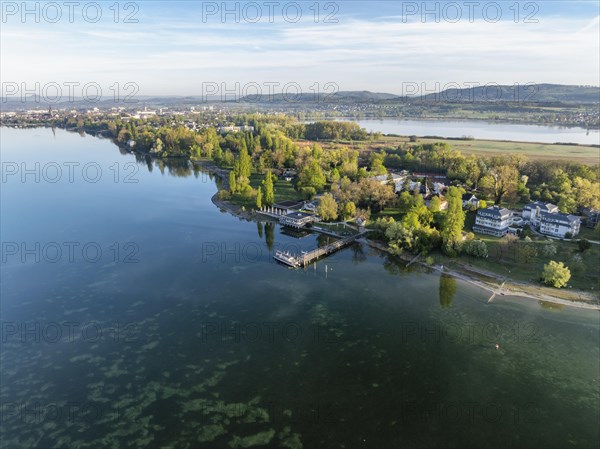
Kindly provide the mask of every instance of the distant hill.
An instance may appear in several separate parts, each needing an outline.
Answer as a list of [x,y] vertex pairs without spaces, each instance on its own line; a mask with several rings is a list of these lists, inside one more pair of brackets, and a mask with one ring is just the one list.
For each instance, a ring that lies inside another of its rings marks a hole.
[[331,93],[323,92],[319,93],[317,97],[317,92],[308,92],[297,94],[291,91],[285,95],[279,93],[270,96],[266,93],[263,94],[262,98],[258,99],[256,95],[249,95],[241,99],[241,101],[251,103],[260,102],[287,103],[285,102],[302,103],[315,102],[316,99],[326,102],[328,101],[340,103],[363,103],[361,102],[375,103],[384,100],[391,100],[400,98],[399,96],[387,93],[376,93],[368,91],[343,91]]
[[[495,101],[506,103],[539,103],[549,107],[570,104],[600,104],[600,87],[547,84],[531,85],[475,87],[463,89],[448,89],[441,92],[420,96],[403,97],[394,94],[365,91],[342,91],[334,93],[321,93],[317,96],[313,91],[296,95],[291,91],[286,97],[281,93],[270,96],[266,93],[260,98],[250,95],[237,100],[230,99],[225,103],[240,103],[249,106],[253,104],[262,105],[274,104],[285,108],[286,105],[296,107],[319,103],[351,104],[364,103],[379,105],[395,105],[403,103],[407,105],[417,101],[423,106],[439,103],[489,103]],[[111,99],[106,99],[97,103],[77,99],[71,102],[64,101],[51,105],[54,109],[63,107],[72,108],[82,108],[122,106],[133,109],[140,108],[145,105],[152,107],[196,106],[203,104],[217,104],[222,102],[220,95],[214,95],[207,98],[199,96],[136,96],[137,103],[116,103]],[[5,111],[29,109],[47,109],[50,105],[43,102],[35,101],[33,97],[23,102],[19,98],[11,97],[1,101],[0,110]]]
[[[510,85],[466,88],[462,89],[448,89],[438,93],[434,93],[421,96],[404,97],[388,93],[378,93],[367,91],[341,91],[333,94],[321,93],[319,97],[319,101],[343,103],[393,103],[409,101],[415,99],[426,102],[489,102],[493,101],[510,102],[551,103],[600,103],[600,87],[592,86],[578,86],[546,84],[514,86]],[[287,99],[281,94],[276,94],[269,98],[265,94],[261,100],[254,96],[248,96],[241,99],[242,102],[255,103],[284,103],[288,102],[299,103],[315,102],[315,93],[306,93],[296,96],[290,93]]]
[[544,103],[600,103],[600,87],[592,86],[580,86],[549,84],[537,84],[533,85],[503,86],[478,87],[462,89],[448,89],[439,93],[429,94],[419,98],[425,101],[452,101],[459,102],[464,101],[485,102],[494,101]]

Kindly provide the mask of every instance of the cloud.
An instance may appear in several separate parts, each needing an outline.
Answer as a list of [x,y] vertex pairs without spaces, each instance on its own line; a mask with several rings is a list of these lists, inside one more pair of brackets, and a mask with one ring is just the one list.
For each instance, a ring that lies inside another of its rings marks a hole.
[[152,24],[70,24],[40,27],[29,24],[19,27],[2,25],[1,54],[1,69],[2,80],[31,82],[96,81],[103,83],[134,81],[140,84],[140,94],[195,94],[202,80],[232,83],[237,82],[296,81],[308,86],[315,82],[335,81],[342,89],[364,89],[398,93],[398,81],[507,83],[544,82],[571,84],[596,84],[600,70],[598,33],[600,25],[599,18],[580,17],[576,18],[545,17],[536,24],[507,22],[489,23],[484,21],[449,23],[405,23],[392,17],[373,19],[340,18],[339,24],[310,23],[307,19],[298,23],[264,23],[250,24],[196,23],[192,15],[183,19],[152,16]]

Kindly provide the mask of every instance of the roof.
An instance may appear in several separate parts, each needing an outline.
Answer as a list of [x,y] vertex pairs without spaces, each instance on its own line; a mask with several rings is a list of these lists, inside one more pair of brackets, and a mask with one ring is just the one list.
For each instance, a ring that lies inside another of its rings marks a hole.
[[283,209],[289,209],[298,207],[298,208],[302,206],[302,203],[300,202],[290,200],[286,200],[280,202],[273,205],[274,208]]
[[476,214],[487,215],[493,215],[499,217],[499,218],[511,215],[512,213],[513,212],[505,208],[501,208],[498,206],[494,206],[483,209],[479,209]]
[[553,210],[557,209],[557,206],[551,203],[547,203],[538,201],[527,204],[524,208],[525,209],[529,209],[540,208],[540,211],[546,211]]
[[[385,174],[387,175],[378,175],[373,178],[379,182],[384,182],[389,180],[389,174]],[[392,179],[394,181],[404,180],[404,177],[394,173],[391,173]]]
[[314,215],[302,212],[291,212],[287,214],[283,217],[289,218],[296,219],[301,219],[310,217],[314,217]]
[[474,194],[468,193],[466,193],[462,195],[462,200],[464,201],[468,201],[474,198],[477,199],[477,198]]
[[569,226],[573,223],[581,221],[578,217],[562,213],[553,213],[542,211],[541,216],[542,221],[565,224]]

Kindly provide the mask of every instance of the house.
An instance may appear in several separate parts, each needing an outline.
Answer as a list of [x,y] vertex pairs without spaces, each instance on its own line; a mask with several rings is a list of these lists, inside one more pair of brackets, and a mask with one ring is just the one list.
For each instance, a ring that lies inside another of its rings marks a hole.
[[383,185],[390,183],[388,182],[393,182],[394,184],[395,193],[400,192],[404,183],[406,179],[406,176],[399,175],[394,173],[391,173],[387,175],[383,175],[375,176],[374,179],[378,182]]
[[412,175],[413,179],[421,179],[426,178],[428,179],[432,182],[439,182],[445,184],[449,182],[447,177],[446,174],[442,173],[428,172],[413,172]]
[[540,227],[541,212],[552,213],[559,213],[559,208],[555,204],[536,201],[532,203],[528,204],[524,207],[522,216],[524,221],[528,222],[534,227]]
[[297,171],[292,169],[286,169],[283,173],[283,177],[285,181],[290,182],[297,176]]
[[473,206],[477,208],[478,206],[479,208],[480,201],[474,194],[468,193],[466,193],[462,195],[462,200],[463,208],[469,208]]
[[274,204],[272,207],[275,213],[284,214],[293,211],[299,210],[303,206],[302,202],[287,200]]
[[542,211],[540,215],[540,220],[539,231],[543,234],[564,238],[567,233],[569,233],[573,236],[575,236],[579,233],[581,221],[578,217],[571,215],[560,213],[553,213]]
[[448,190],[448,186],[446,184],[439,182],[433,182],[433,188],[434,194],[438,195],[442,195],[444,193]]
[[496,206],[492,206],[484,209],[478,209],[476,217],[476,222],[473,227],[473,231],[478,233],[501,237],[507,234],[512,223],[513,214],[510,210]]
[[291,212],[287,214],[280,217],[280,225],[287,226],[295,228],[302,228],[309,224],[313,222],[318,221],[318,216],[316,215],[300,212]]
[[585,225],[589,228],[595,228],[598,223],[599,221],[600,223],[600,210],[595,209],[585,208],[584,210],[583,208],[583,213]]

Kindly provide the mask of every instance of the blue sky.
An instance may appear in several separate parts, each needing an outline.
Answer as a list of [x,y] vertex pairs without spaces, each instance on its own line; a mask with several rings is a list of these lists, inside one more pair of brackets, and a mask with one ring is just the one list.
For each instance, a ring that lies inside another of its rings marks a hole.
[[[418,84],[421,91],[458,85],[528,83],[599,84],[600,68],[599,1],[499,1],[499,10],[490,2],[482,1],[469,12],[468,2],[460,2],[340,1],[318,3],[319,17],[315,22],[316,1],[273,1],[273,15],[269,17],[269,2],[228,2],[227,9],[239,8],[238,21],[233,13],[222,18],[223,2],[178,2],[140,1],[126,11],[124,2],[119,2],[119,20],[116,24],[112,0],[101,4],[102,18],[94,24],[83,20],[82,8],[74,7],[74,23],[69,23],[67,6],[61,8],[62,17],[53,24],[56,11],[50,8],[22,17],[4,2],[2,7],[0,73],[3,82],[32,83],[98,82],[103,87],[105,96],[114,83],[136,82],[140,95],[201,95],[209,82],[235,90],[237,84],[257,83],[266,93],[269,83],[296,83],[304,92],[328,84],[340,90],[366,90],[403,94]],[[124,23],[125,16],[133,11],[138,23]],[[421,15],[424,8],[435,11],[439,12]],[[87,17],[93,19],[95,11],[91,7]],[[263,14],[257,19],[257,5]],[[298,4],[303,15],[298,19]]]

